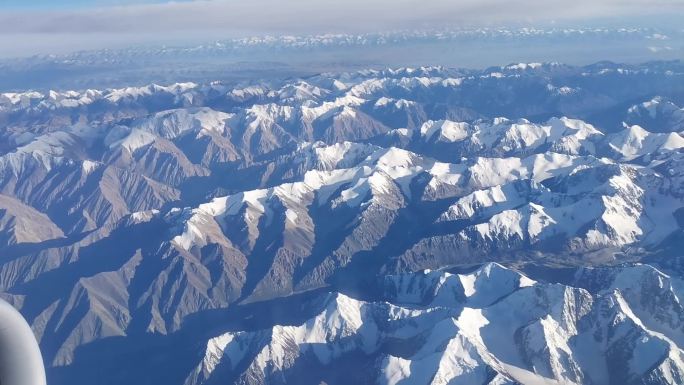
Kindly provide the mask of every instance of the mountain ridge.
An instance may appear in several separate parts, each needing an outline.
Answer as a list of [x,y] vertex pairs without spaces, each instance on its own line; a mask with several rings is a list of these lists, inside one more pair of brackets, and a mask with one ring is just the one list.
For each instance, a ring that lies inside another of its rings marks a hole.
[[[4,297],[24,314],[38,336],[50,376],[58,385],[98,377],[88,367],[101,360],[110,382],[279,383],[311,370],[311,382],[337,381],[323,376],[327,363],[355,366],[354,351],[373,358],[361,373],[382,383],[401,383],[411,373],[425,383],[454,380],[502,383],[534,383],[547,379],[568,383],[665,382],[682,377],[678,296],[681,268],[682,206],[682,128],[677,123],[684,73],[680,64],[566,66],[551,64],[505,66],[479,71],[434,67],[367,70],[269,82],[237,88],[220,82],[65,92],[3,94],[0,98],[0,237],[0,286]],[[402,299],[376,281],[381,277],[409,280],[409,287],[441,287],[440,303],[428,304],[424,292]],[[531,312],[488,330],[514,338],[506,349],[472,333],[519,307]],[[616,367],[592,367],[576,349],[615,356]],[[547,269],[563,276],[563,267],[577,273],[574,279],[539,278],[529,272]],[[378,320],[389,317],[398,324],[427,321],[402,334]],[[593,273],[590,267],[603,266],[635,277],[618,279]],[[627,366],[640,349],[652,362],[649,368]],[[662,295],[657,307],[648,307],[645,298],[652,293]],[[239,364],[222,360],[223,349],[241,358]],[[175,368],[145,372],[142,364]],[[566,311],[549,305],[556,300],[574,309]],[[620,337],[593,340],[592,333]],[[385,345],[394,353],[377,356]],[[307,346],[301,357],[292,347]],[[441,356],[435,348],[453,346]],[[288,305],[302,314],[287,314]]]

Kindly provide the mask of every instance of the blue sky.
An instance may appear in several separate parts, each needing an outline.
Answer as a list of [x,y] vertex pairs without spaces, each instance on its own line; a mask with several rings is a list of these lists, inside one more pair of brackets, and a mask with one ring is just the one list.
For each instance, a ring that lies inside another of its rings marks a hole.
[[160,0],[145,0],[141,1],[129,0],[0,0],[0,8],[18,10],[22,9],[29,10],[38,10],[42,9],[49,10],[89,8],[108,6],[117,6],[137,4],[150,4],[167,3],[170,1]]

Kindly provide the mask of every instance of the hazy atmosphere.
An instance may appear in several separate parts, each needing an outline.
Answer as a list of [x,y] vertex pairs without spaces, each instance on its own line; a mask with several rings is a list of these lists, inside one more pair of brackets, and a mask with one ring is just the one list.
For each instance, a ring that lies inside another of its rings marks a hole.
[[362,33],[384,31],[449,27],[550,26],[654,26],[681,29],[681,20],[676,16],[684,10],[684,2],[679,0],[580,0],[576,1],[544,0],[507,1],[499,0],[438,0],[418,1],[414,0],[376,1],[353,0],[343,1],[319,0],[265,0],[153,1],[145,2],[123,1],[17,1],[12,0],[0,2],[0,54],[4,57],[67,52],[84,49],[120,47],[131,44],[186,43],[192,41],[275,34]]
[[0,90],[11,91],[26,89],[81,89],[189,81],[198,82],[216,80],[235,82],[286,76],[308,76],[322,72],[375,68],[436,65],[478,69],[517,62],[559,62],[575,65],[585,65],[604,60],[629,63],[680,59],[684,57],[684,30],[681,25],[682,1],[531,1],[514,2],[493,0],[477,1],[322,1],[303,0],[287,1],[266,0],[244,1],[212,1],[160,2],[106,1],[4,1],[0,8]]

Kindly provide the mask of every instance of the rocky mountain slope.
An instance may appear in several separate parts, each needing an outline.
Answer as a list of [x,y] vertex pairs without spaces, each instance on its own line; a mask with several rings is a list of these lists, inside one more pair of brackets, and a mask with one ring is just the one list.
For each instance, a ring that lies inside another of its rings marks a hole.
[[[684,67],[677,62],[627,66],[605,63],[580,68],[553,63],[518,64],[478,71],[433,67],[372,70],[232,86],[219,82],[99,90],[4,93],[0,102],[0,292],[28,318],[41,343],[51,383],[263,383],[280,383],[301,376],[314,383],[350,383],[344,368],[361,365],[364,381],[386,383],[549,383],[669,383],[681,377],[678,297],[684,204],[681,110],[684,94]],[[479,270],[458,274],[445,268],[483,265]],[[613,265],[631,263],[619,268],[581,269],[577,266]],[[649,309],[656,285],[663,299]],[[614,357],[604,363],[586,357]],[[514,269],[533,272],[527,279]]]
[[229,382],[244,384],[287,383],[294,381],[299,383],[426,384],[606,384],[679,383],[684,377],[684,352],[680,349],[683,311],[669,277],[647,265],[607,269],[583,269],[576,272],[575,279],[587,287],[539,282],[496,264],[490,263],[472,272],[457,274],[435,271],[386,276],[374,301],[360,300],[338,293],[325,295],[317,314],[302,323],[252,331],[229,331],[207,340],[205,356],[186,380],[185,384]]

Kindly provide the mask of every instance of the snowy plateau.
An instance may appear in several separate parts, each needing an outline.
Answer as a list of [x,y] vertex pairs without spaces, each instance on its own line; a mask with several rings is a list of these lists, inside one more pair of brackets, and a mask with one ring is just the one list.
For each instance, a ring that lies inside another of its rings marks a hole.
[[0,293],[28,319],[40,343],[50,384],[189,384],[400,384],[683,384],[684,378],[684,234],[684,63],[672,62],[626,65],[603,62],[581,67],[552,63],[521,63],[475,71],[436,67],[375,69],[264,81],[183,83],[75,91],[49,90],[0,93]]

